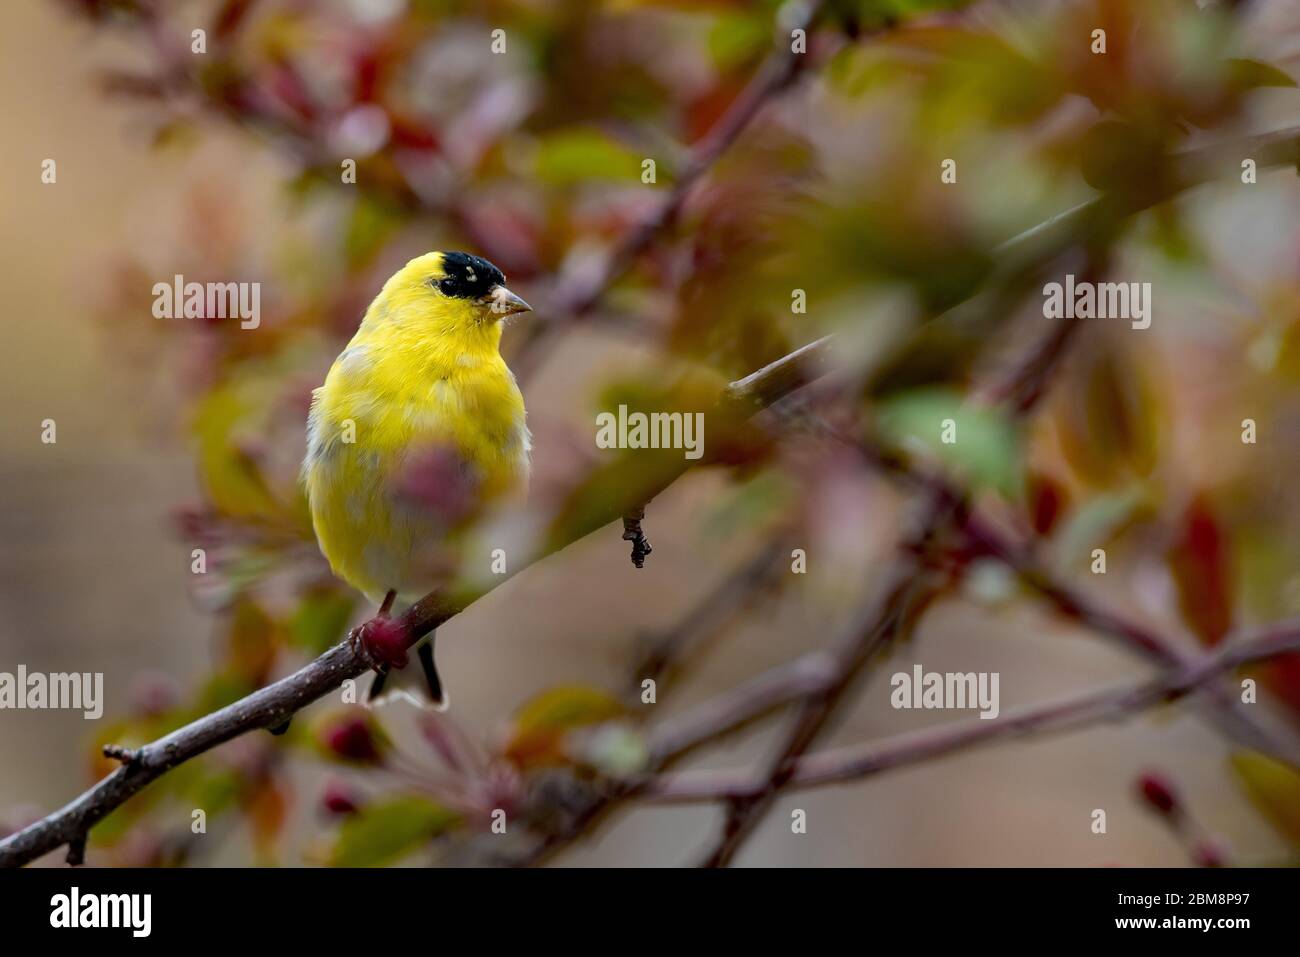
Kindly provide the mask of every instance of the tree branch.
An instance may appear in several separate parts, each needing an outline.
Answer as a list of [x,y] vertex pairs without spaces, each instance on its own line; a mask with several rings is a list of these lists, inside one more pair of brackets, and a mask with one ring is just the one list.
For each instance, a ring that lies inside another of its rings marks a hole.
[[[1023,584],[1052,604],[1061,615],[1077,621],[1095,633],[1112,638],[1130,650],[1175,672],[1195,667],[1199,655],[1155,630],[1104,607],[1086,595],[1059,582],[1035,560],[1029,548],[1009,540],[974,512],[965,518],[963,531],[973,543],[1007,566]],[[1207,690],[1208,704],[1214,711],[1215,722],[1230,739],[1300,768],[1300,745],[1290,736],[1280,737],[1247,710],[1228,689],[1212,685]]]
[[[714,588],[705,594],[672,626],[638,642],[642,648],[630,673],[630,694],[635,699],[640,695],[642,682],[649,678],[660,684],[678,674],[689,659],[701,653],[711,638],[716,638],[752,604],[751,596],[758,592],[768,593],[769,586],[776,585],[780,576],[786,574],[791,543],[788,529],[783,528],[757,546],[751,558],[732,571]],[[668,686],[659,689],[657,700],[661,701]]]
[[[64,844],[79,848],[91,826],[169,769],[226,741],[253,730],[278,727],[299,710],[368,669],[344,641],[292,675],[131,753],[131,759],[64,808],[0,841],[0,866],[19,866]],[[691,188],[728,149],[767,102],[795,79],[805,58],[781,40],[727,112],[692,151],[669,197],[628,235],[603,264],[594,281],[563,286],[560,298],[567,316],[577,316],[592,310],[607,289],[675,218]],[[720,399],[720,409],[759,411],[807,380],[805,366],[830,350],[824,338],[731,385]],[[457,594],[430,593],[402,616],[413,641],[453,617],[483,594],[471,591]],[[644,506],[644,500],[627,503],[627,509],[583,527],[572,541]],[[823,0],[810,0],[795,26],[809,29],[822,11]],[[685,466],[664,481],[659,492],[687,470]],[[141,8],[147,19],[155,15],[151,8]],[[122,758],[118,748],[111,756]]]
[[[721,836],[704,861],[705,867],[727,866],[773,804],[778,794],[792,779],[799,762],[824,731],[848,691],[874,657],[891,645],[907,628],[914,609],[923,609],[939,588],[930,575],[930,553],[934,542],[952,522],[962,528],[969,512],[967,491],[946,483],[934,482],[927,484],[923,517],[917,535],[901,543],[899,559],[894,572],[894,582],[878,610],[869,604],[836,645],[838,665],[834,681],[803,701],[793,727],[775,759],[771,762],[762,791],[730,801]],[[1018,361],[1004,383],[995,386],[996,393],[1007,401],[1015,418],[1025,418],[1045,391],[1048,378],[1073,337],[1077,322],[1053,329],[1026,357]],[[1090,255],[1088,269],[1095,268],[1094,257]]]
[[[1168,671],[1145,683],[1095,691],[1051,703],[1019,709],[998,719],[961,722],[898,736],[883,742],[833,749],[810,755],[796,762],[788,786],[804,788],[850,781],[1005,738],[1064,731],[1102,722],[1116,721],[1157,704],[1174,701],[1205,686],[1241,666],[1281,654],[1300,651],[1300,624],[1292,623],[1255,637],[1228,644],[1219,653]],[[637,797],[664,803],[723,800],[743,800],[761,795],[768,784],[766,778],[748,771],[692,771],[660,776],[638,786]]]
[[[242,734],[281,725],[293,714],[340,686],[344,680],[361,676],[367,669],[366,663],[345,640],[296,672],[133,752],[133,758],[66,806],[0,841],[0,867],[20,866],[64,844],[76,844],[100,820],[155,779],[180,764]],[[817,376],[831,348],[827,337],[799,349],[724,389],[711,416],[753,415]],[[491,582],[471,588],[429,593],[401,616],[411,644],[470,605],[510,576],[496,576]],[[619,519],[634,502],[604,501],[584,515],[584,522],[569,529],[565,541],[548,542],[539,553],[513,564],[515,572]],[[684,458],[658,477],[654,494],[659,494],[696,463]]]
[[[1215,178],[1235,174],[1241,157],[1251,155],[1263,166],[1295,165],[1300,158],[1300,127],[1213,144],[1173,156],[1175,186],[1158,196],[1147,196],[1121,204],[1106,195],[1073,208],[997,246],[1002,281],[1026,274],[1080,242],[1090,245],[1108,221],[1149,208],[1179,192]],[[839,683],[833,674],[818,673],[811,686],[791,694],[788,684],[775,675],[760,677],[762,695],[756,708],[746,686],[705,707],[718,735],[794,700],[805,700],[805,719],[787,740],[783,759],[778,759],[769,771],[768,784],[779,780],[794,765],[790,758],[808,747],[834,708],[808,706],[808,699],[825,700]],[[1053,330],[1004,380],[991,384],[985,398],[1006,404],[1015,416],[1025,416],[1041,398],[1051,375],[1080,327],[1071,321]],[[940,476],[928,476],[888,450],[837,434],[883,471],[929,490],[932,502],[964,502],[964,494]],[[1287,760],[1297,751],[1216,692],[1222,727],[1235,739]],[[765,799],[747,794],[732,805],[722,839],[706,861],[712,864],[727,863],[761,813]],[[1176,645],[1150,633],[1108,614],[1103,618],[1118,627],[1105,631],[1167,663],[1186,665],[1188,660]],[[537,859],[551,853],[578,834],[627,792],[607,794],[595,802],[592,812],[565,834],[545,841]],[[660,761],[703,740],[688,721],[663,733],[666,742],[653,749]],[[886,603],[873,625],[858,634],[867,650],[865,661],[884,643],[871,643],[882,630],[889,638],[887,624],[896,611]],[[965,531],[971,513],[963,504],[956,510]],[[915,543],[905,543],[903,551],[914,550]],[[1068,594],[1062,587],[1053,594]]]
[[[0,867],[20,866],[66,844],[74,859],[89,830],[115,808],[172,768],[223,743],[254,730],[280,726],[295,713],[368,669],[347,642],[340,643],[291,675],[132,752],[132,758],[61,809],[0,841]],[[713,414],[755,414],[822,374],[830,349],[830,336],[810,344],[726,387]],[[1260,166],[1294,164],[1300,156],[1300,130],[1288,129],[1183,155],[1186,188],[1220,173],[1212,157],[1231,158],[1252,151]],[[490,585],[451,592],[437,591],[425,596],[402,616],[412,643],[459,613],[508,576],[499,576]],[[569,530],[566,540],[552,543],[533,558],[512,564],[515,572],[614,521],[642,502],[603,503],[586,514],[584,523]],[[1076,208],[1014,242],[1016,248],[1043,235],[1052,236],[1097,208],[1095,203]],[[658,479],[653,494],[659,494],[694,464],[685,460]]]

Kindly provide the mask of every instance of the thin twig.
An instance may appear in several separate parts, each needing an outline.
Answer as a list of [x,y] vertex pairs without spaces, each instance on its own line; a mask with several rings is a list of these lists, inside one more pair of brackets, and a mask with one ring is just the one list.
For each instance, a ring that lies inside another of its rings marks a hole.
[[[961,527],[969,510],[966,490],[936,483],[929,486],[920,530],[914,539],[904,541],[894,574],[896,580],[879,609],[851,628],[839,647],[840,670],[833,684],[805,700],[778,756],[769,764],[766,787],[760,792],[730,801],[721,836],[703,862],[708,867],[727,866],[792,778],[800,759],[813,746],[839,708],[848,689],[856,682],[869,662],[903,633],[913,609],[923,609],[943,585],[928,574],[932,544],[952,521]],[[1073,338],[1075,324],[1052,330],[1029,354],[1017,363],[1005,382],[996,386],[996,395],[1010,401],[1012,415],[1021,419],[1030,413],[1046,389],[1049,378]],[[1096,267],[1093,256],[1089,256],[1089,269]]]
[[727,866],[789,782],[800,759],[818,739],[850,689],[870,661],[902,635],[912,621],[912,610],[923,606],[932,585],[927,570],[932,543],[962,503],[937,494],[926,501],[920,530],[903,544],[893,570],[893,580],[882,602],[867,602],[834,645],[832,653],[836,663],[833,681],[803,699],[793,726],[763,777],[766,783],[762,790],[730,802],[721,837],[703,862],[706,867]]
[[[550,321],[525,327],[511,357],[511,367],[521,380],[528,378],[541,363],[560,331],[590,314],[611,287],[677,218],[695,184],[700,181],[741,135],[765,106],[793,84],[804,68],[810,54],[795,52],[788,33],[777,33],[772,50],[728,109],[691,149],[668,196],[626,232],[614,248],[606,254],[596,269],[585,269],[561,278],[557,289],[546,305]],[[826,0],[807,0],[791,27],[810,31],[822,14]]]
[[[1258,155],[1262,166],[1295,165],[1300,156],[1300,127],[1212,145],[1175,156],[1177,188],[1160,197],[1148,197],[1119,210],[1104,196],[1073,208],[999,245],[995,253],[1008,262],[1002,274],[1011,277],[1031,272],[1040,263],[1051,260],[1078,242],[1090,243],[1098,233],[1099,225],[1119,215],[1140,211],[1179,191],[1235,171],[1237,155]],[[1004,382],[994,384],[990,398],[1007,403],[1016,416],[1025,416],[1042,397],[1047,382],[1079,328],[1075,322],[1053,330]],[[873,466],[931,491],[938,499],[961,500],[961,491],[912,468],[905,459],[885,449],[848,439]],[[766,696],[757,713],[747,712],[748,699],[741,693],[716,714],[720,727],[730,731],[732,716],[743,724],[790,700],[779,680],[763,686]],[[1256,721],[1238,712],[1226,716],[1225,727],[1234,737],[1277,756],[1292,750]],[[604,814],[624,793],[609,793],[595,803],[589,815],[563,835],[546,839],[536,859],[552,854]],[[810,360],[824,362],[828,354],[822,339],[806,348],[817,350]],[[1158,644],[1168,652],[1166,662],[1175,662],[1176,645],[1157,638]],[[831,683],[828,679],[806,692],[813,696],[825,695]],[[959,511],[964,524],[970,513],[965,507]],[[779,376],[765,376],[766,382],[779,383]],[[1127,622],[1118,634],[1132,634]],[[1233,703],[1220,704],[1225,714]],[[689,738],[689,725],[680,732]]]
[[[789,545],[788,533],[784,529],[755,548],[753,557],[743,563],[700,599],[670,627],[638,642],[643,649],[630,675],[633,695],[639,695],[642,681],[650,679],[660,684],[680,672],[689,657],[698,652],[709,638],[720,633],[750,605],[752,596],[759,593],[764,599],[770,596],[769,586],[775,582],[778,574],[785,571]],[[663,688],[658,695],[662,701]]]
[[[1153,706],[1173,701],[1204,687],[1241,666],[1300,650],[1300,626],[1292,625],[1288,629],[1228,644],[1219,652],[1139,684],[1106,689],[1016,710],[996,719],[967,721],[901,735],[886,741],[833,749],[809,755],[796,763],[788,783],[790,787],[804,788],[851,781],[1005,738],[1070,730],[1099,723],[1118,721]],[[750,771],[701,771],[662,775],[636,786],[637,797],[653,801],[673,803],[707,800],[746,800],[763,794],[767,779]]]
[[[1076,621],[1095,633],[1114,639],[1127,649],[1175,671],[1192,667],[1198,654],[1151,628],[1103,606],[1083,593],[1057,580],[1036,560],[1028,547],[1017,543],[998,531],[976,512],[965,515],[962,530],[975,545],[1006,565],[1022,583],[1054,606],[1059,614]],[[1213,684],[1207,689],[1207,703],[1212,710],[1212,717],[1224,733],[1237,742],[1300,768],[1300,743],[1291,735],[1279,734],[1249,712],[1229,690]]]

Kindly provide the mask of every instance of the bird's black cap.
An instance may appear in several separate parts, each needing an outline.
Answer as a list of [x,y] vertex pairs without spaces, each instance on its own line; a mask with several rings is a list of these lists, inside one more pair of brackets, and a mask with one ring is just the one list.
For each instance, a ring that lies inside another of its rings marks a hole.
[[444,277],[435,281],[436,287],[446,296],[457,298],[475,299],[485,296],[495,285],[504,285],[505,277],[499,268],[483,258],[462,252],[447,252],[442,255]]

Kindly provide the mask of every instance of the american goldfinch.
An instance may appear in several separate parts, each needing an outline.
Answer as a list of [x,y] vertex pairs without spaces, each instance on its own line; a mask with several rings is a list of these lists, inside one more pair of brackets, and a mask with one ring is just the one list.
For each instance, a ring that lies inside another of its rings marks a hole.
[[355,335],[332,365],[322,387],[315,389],[307,424],[307,449],[302,472],[317,541],[334,572],[380,606],[378,615],[351,635],[377,672],[369,696],[373,702],[399,695],[445,708],[445,696],[434,664],[432,634],[415,646],[420,667],[408,667],[403,641],[381,634],[394,613],[433,589],[450,571],[449,545],[458,526],[483,505],[526,489],[531,445],[523,400],[515,379],[499,352],[503,319],[531,307],[506,287],[502,271],[485,259],[459,252],[432,252],[411,260],[388,280],[367,310]]

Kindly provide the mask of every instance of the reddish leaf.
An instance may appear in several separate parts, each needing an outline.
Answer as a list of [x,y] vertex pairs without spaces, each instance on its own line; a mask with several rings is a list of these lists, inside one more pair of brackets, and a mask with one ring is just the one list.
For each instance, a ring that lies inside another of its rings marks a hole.
[[1300,718],[1300,653],[1279,655],[1262,667],[1261,671],[1264,683],[1299,720]]
[[1050,534],[1065,510],[1067,499],[1067,492],[1061,484],[1049,476],[1036,472],[1030,474],[1027,480],[1027,496],[1031,523],[1036,533],[1045,536]]
[[1170,566],[1178,589],[1181,609],[1184,619],[1201,640],[1208,645],[1216,645],[1231,628],[1233,615],[1233,594],[1227,533],[1205,499],[1197,496],[1184,512],[1176,541],[1169,555]]
[[247,800],[245,808],[249,821],[253,842],[258,851],[264,854],[271,850],[287,819],[289,802],[288,796],[272,781],[268,780],[257,787]]

